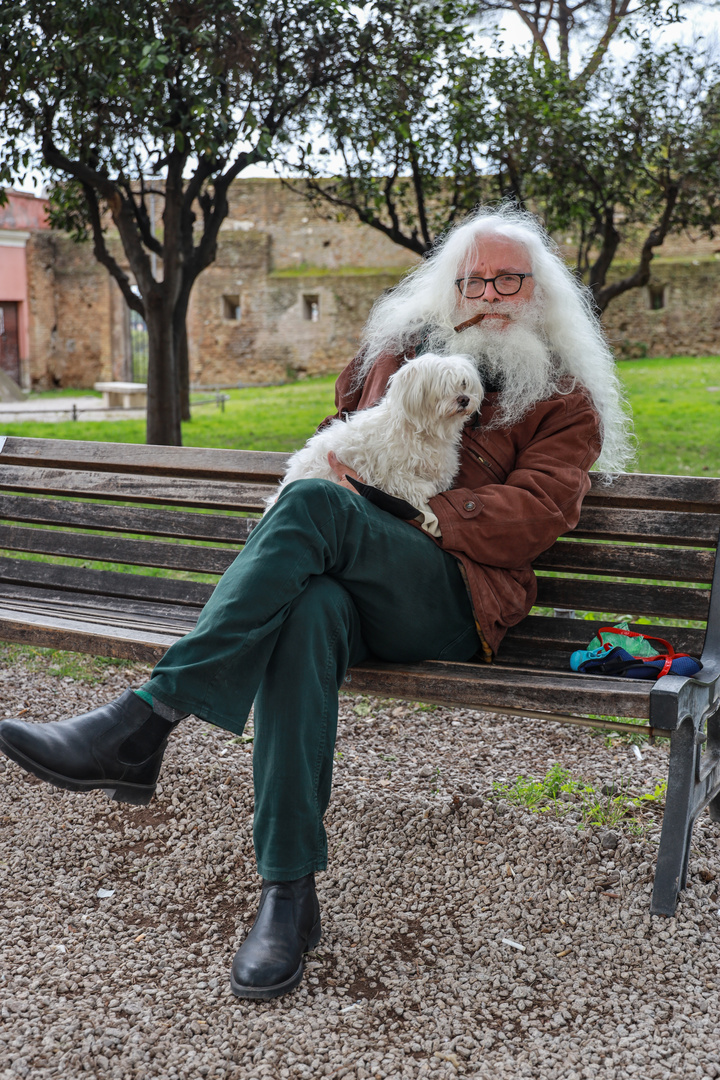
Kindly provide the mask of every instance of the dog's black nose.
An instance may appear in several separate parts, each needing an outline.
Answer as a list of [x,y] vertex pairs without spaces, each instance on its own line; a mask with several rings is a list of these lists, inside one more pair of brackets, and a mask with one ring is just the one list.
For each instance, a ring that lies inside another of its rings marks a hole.
[[458,404],[461,408],[465,408],[469,405],[470,399],[468,396],[462,395],[458,397]]

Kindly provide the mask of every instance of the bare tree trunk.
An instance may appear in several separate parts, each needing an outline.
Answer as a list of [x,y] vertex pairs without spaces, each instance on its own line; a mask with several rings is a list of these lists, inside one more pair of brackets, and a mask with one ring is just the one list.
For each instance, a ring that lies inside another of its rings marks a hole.
[[181,446],[182,442],[179,383],[174,342],[172,313],[159,297],[154,297],[145,303],[149,350],[147,422],[146,442],[150,444]]
[[190,287],[183,284],[180,295],[176,303],[173,318],[173,331],[178,377],[180,399],[179,404],[181,420],[187,421],[191,420],[190,398],[190,380],[187,329],[187,315]]

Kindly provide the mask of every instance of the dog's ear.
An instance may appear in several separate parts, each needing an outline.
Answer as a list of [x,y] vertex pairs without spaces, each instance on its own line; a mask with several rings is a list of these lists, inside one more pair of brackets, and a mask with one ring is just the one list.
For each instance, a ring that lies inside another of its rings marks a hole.
[[408,362],[393,375],[391,384],[392,396],[397,407],[402,413],[406,420],[418,428],[422,428],[427,421],[427,400],[426,387],[427,379],[423,377],[421,366]]

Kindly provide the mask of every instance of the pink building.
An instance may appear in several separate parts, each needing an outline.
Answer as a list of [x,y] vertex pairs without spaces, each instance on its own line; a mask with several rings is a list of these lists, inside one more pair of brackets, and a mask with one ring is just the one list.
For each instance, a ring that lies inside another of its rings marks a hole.
[[30,349],[29,343],[28,272],[25,247],[33,231],[49,229],[46,216],[47,204],[45,200],[20,191],[6,190],[7,202],[0,206],[0,369],[19,385],[29,387],[30,380],[28,366]]

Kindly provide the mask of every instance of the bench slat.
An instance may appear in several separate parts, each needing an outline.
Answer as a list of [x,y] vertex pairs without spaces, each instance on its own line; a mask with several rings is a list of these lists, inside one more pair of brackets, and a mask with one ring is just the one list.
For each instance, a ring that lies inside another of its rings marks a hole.
[[618,615],[630,613],[636,616],[705,620],[708,613],[710,590],[667,586],[643,585],[605,580],[590,581],[579,579],[567,579],[539,576],[536,605],[586,611],[592,611]]
[[34,528],[0,525],[0,549],[19,551],[140,566],[222,574],[237,557],[237,550],[149,541]]
[[128,472],[155,476],[204,478],[234,482],[243,481],[271,484],[281,477],[289,454],[285,453],[184,447],[176,447],[123,443],[104,443],[11,437],[5,437],[0,450],[0,464],[56,469],[90,469],[100,472]]
[[604,508],[584,503],[579,523],[572,535],[583,538],[632,541],[640,543],[662,543],[694,546],[717,547],[720,534],[720,514],[708,515],[697,513],[680,513],[668,510],[636,510],[620,508]]
[[182,636],[194,627],[197,619],[177,618],[177,613],[194,609],[175,608],[175,613],[168,611],[161,617],[157,615],[144,617],[136,614],[124,613],[104,607],[94,609],[65,601],[51,605],[45,600],[37,600],[20,598],[13,600],[2,598],[0,605],[5,612],[12,612],[18,615],[39,616],[44,619],[53,618],[67,622],[69,620],[80,625],[105,627],[111,624],[116,627],[139,632],[160,633]]
[[39,615],[17,614],[0,606],[0,639],[21,644],[83,652],[94,655],[125,659],[146,663],[157,663],[176,639],[177,635],[115,628],[114,623],[89,627],[76,623],[72,620]]
[[[504,658],[506,649],[511,646],[519,650],[525,650],[528,658],[527,662],[532,664],[532,650],[536,647],[556,647],[565,653],[565,660],[557,667],[567,668],[569,660],[569,654],[576,649],[584,649],[601,627],[608,624],[604,621],[590,620],[562,617],[551,617],[531,614],[514,627],[510,628],[500,647],[499,658]],[[702,651],[705,637],[705,629],[699,628],[630,622],[630,628],[645,634],[651,634],[671,642],[676,650],[688,652],[699,657]]]
[[379,662],[365,662],[352,670],[349,688],[352,692],[371,693],[376,696],[435,702],[473,708],[494,707],[512,713],[513,706],[518,709],[586,713],[643,718],[649,717],[650,684],[643,684],[638,681],[580,675],[570,672],[561,675],[530,669],[512,669],[497,665],[449,664],[434,662],[410,665],[387,664]]
[[92,529],[197,540],[220,541],[243,544],[257,519],[207,513],[194,513],[182,510],[151,509],[133,506],[115,506],[89,502],[79,502],[63,499],[35,498],[31,496],[0,495],[0,519],[36,524],[61,525]]
[[[513,708],[567,712],[569,701],[573,712],[644,718],[649,716],[650,684],[640,684],[627,680],[576,675],[549,674],[535,669],[522,670],[490,665],[429,663],[400,666],[371,661],[351,669],[350,689],[354,692],[475,708],[489,707],[512,713]],[[0,637],[7,640],[151,662],[159,660],[177,635],[82,622],[49,614],[23,613],[21,618],[0,604]]]
[[681,511],[720,514],[720,479],[713,477],[674,476],[661,474],[649,474],[629,473],[616,477],[611,485],[605,485],[597,475],[592,475],[592,487],[585,499],[585,505],[650,509],[671,509]]
[[206,509],[233,509],[249,512],[263,512],[264,500],[274,492],[274,486],[251,485],[195,478],[159,477],[116,473],[23,468],[10,465],[0,467],[0,488],[21,492],[49,495],[70,495],[76,497],[91,497],[109,500],[188,506]]
[[136,617],[143,621],[156,625],[162,621],[174,621],[183,626],[195,625],[200,608],[192,606],[123,597],[107,597],[89,593],[73,593],[68,591],[2,582],[0,586],[0,603],[7,607],[19,610],[20,605],[26,603],[30,605],[43,604],[47,610],[57,610],[61,615],[65,612],[91,613],[97,616],[97,621],[108,622],[118,616],[123,619]]
[[694,549],[660,548],[639,548],[635,545],[611,544],[599,544],[561,539],[533,563],[535,570],[564,571],[574,573],[604,574],[616,577],[634,577],[703,583],[712,583],[715,556],[713,552]]
[[5,582],[22,585],[26,583],[56,589],[102,596],[150,600],[201,607],[206,603],[212,593],[214,586],[209,584],[169,578],[76,567],[0,557],[0,583]]

